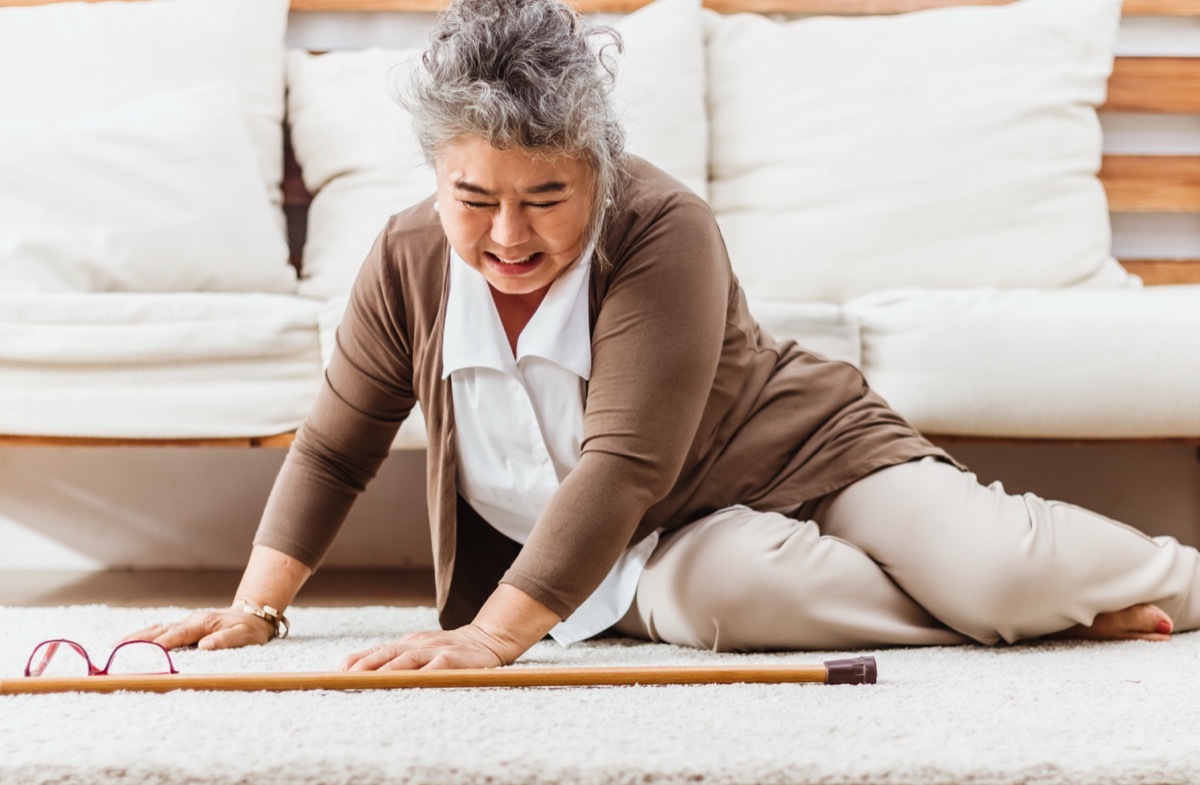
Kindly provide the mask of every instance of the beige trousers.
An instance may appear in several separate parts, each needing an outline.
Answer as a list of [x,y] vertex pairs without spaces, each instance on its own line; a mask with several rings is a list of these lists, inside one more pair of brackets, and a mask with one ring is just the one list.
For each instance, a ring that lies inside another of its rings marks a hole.
[[720,511],[669,534],[659,543],[640,580],[633,607],[615,627],[621,633],[645,639],[714,650],[837,649],[892,645],[1014,642],[1092,623],[1096,614],[1147,602],[1159,604],[1173,619],[1177,631],[1200,628],[1200,553],[1168,537],[1150,538],[1135,529],[1073,505],[1005,493],[1000,483],[985,487],[976,478],[934,458],[884,468],[822,501],[810,522],[738,507]]

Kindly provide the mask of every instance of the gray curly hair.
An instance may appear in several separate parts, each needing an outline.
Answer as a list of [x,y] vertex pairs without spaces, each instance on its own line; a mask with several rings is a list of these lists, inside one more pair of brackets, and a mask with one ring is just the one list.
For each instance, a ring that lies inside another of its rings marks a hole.
[[[586,234],[589,241],[597,241],[603,228],[606,207],[618,193],[624,179],[623,154],[625,135],[609,101],[615,77],[615,65],[607,50],[623,51],[622,39],[614,29],[588,23],[577,12],[557,0],[455,0],[438,18],[419,67],[413,69],[408,93],[401,99],[413,117],[413,128],[428,164],[446,145],[467,135],[485,138],[497,149],[519,148],[538,156],[568,155],[589,163],[594,179],[594,203]],[[595,259],[602,268],[607,262],[598,243]],[[592,38],[609,39],[593,47]]]

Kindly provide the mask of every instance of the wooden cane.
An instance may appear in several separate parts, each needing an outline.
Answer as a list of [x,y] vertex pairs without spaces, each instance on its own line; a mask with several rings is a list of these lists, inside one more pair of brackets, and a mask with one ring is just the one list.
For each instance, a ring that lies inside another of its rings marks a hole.
[[369,690],[373,689],[584,686],[691,684],[780,683],[875,684],[878,671],[873,657],[865,656],[851,659],[827,661],[819,665],[633,667],[604,668],[519,668],[353,672],[254,673],[230,674],[121,675],[77,677],[28,677],[0,679],[0,695],[76,692],[166,692],[178,690],[259,691],[324,690]]

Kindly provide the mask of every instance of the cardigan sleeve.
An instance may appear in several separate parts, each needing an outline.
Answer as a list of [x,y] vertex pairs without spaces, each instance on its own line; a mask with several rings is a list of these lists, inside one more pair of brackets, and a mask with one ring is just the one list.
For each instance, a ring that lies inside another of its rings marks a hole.
[[319,564],[356,500],[388,454],[396,432],[415,404],[412,380],[412,361],[406,334],[402,298],[395,296],[394,270],[388,263],[388,236],[386,231],[376,240],[353,287],[345,315],[336,332],[336,344],[315,403],[297,433],[269,497],[254,543],[285,552],[313,569]]
[[544,510],[517,559],[502,578],[566,618],[598,586],[632,538],[645,512],[670,491],[684,466],[696,437],[720,360],[732,278],[725,247],[710,208],[696,196],[680,190],[660,201],[655,215],[636,222],[631,236],[625,237],[594,323],[592,338],[592,372],[585,405],[584,434],[580,462],[564,479]]

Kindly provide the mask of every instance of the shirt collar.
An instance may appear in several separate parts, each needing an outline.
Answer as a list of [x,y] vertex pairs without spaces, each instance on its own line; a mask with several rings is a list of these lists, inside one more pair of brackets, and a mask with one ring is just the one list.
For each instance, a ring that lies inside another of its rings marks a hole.
[[529,356],[537,356],[555,363],[586,380],[590,378],[591,355],[587,284],[590,278],[592,250],[590,246],[582,256],[557,277],[520,336],[515,360],[509,345],[486,279],[476,270],[468,265],[451,249],[449,258],[450,280],[443,340],[443,378],[447,378],[456,370],[473,367],[485,367],[511,374],[519,361]]

